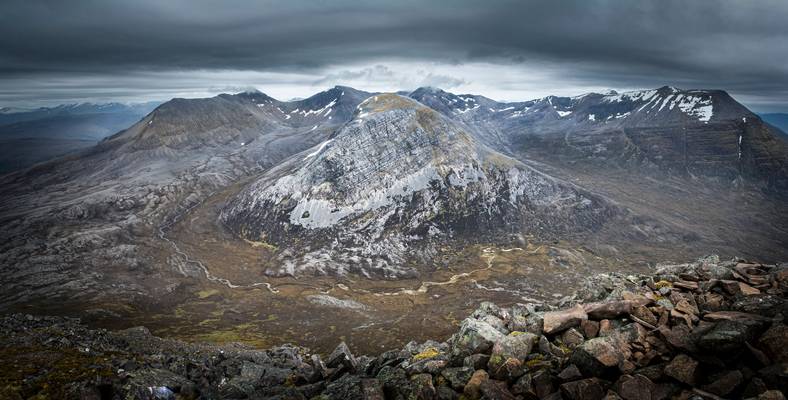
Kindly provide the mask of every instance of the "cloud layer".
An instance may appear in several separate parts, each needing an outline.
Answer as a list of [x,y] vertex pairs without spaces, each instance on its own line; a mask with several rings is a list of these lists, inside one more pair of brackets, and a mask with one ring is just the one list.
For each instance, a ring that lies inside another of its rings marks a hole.
[[654,87],[664,85],[726,89],[756,109],[788,109],[788,2],[781,0],[747,1],[706,0],[692,1],[656,0],[632,2],[607,0],[559,1],[394,1],[268,1],[138,0],[134,2],[99,0],[61,2],[5,0],[0,13],[0,103],[109,97],[130,98],[200,95],[221,87],[257,86],[264,91],[280,91],[282,95],[302,96],[320,86],[353,83],[372,90],[388,84],[387,91],[424,85],[458,89],[475,89],[485,95],[524,98],[552,89],[552,93],[578,93],[589,88]]

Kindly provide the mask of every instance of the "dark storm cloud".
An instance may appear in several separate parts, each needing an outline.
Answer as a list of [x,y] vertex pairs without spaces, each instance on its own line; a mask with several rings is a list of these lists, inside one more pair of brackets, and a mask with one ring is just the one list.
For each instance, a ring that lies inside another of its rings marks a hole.
[[538,61],[562,70],[568,81],[613,87],[654,86],[666,83],[689,87],[725,88],[766,105],[785,104],[788,90],[788,1],[762,1],[498,1],[390,1],[368,2],[330,1],[293,2],[245,1],[25,1],[5,0],[0,8],[0,78],[5,82],[30,82],[52,76],[109,76],[150,71],[239,70],[315,73],[328,67],[390,59],[458,64],[478,62],[513,65]]

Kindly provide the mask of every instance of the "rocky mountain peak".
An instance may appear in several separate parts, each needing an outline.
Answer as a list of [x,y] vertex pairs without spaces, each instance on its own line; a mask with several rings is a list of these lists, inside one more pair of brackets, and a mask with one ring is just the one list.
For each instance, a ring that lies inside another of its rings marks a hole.
[[219,95],[222,96],[233,96],[242,99],[250,100],[254,103],[260,104],[269,103],[279,103],[279,101],[268,95],[258,90],[254,89],[238,93],[234,95]]
[[613,211],[604,201],[536,171],[483,145],[464,127],[415,100],[394,94],[379,94],[359,104],[353,118],[324,142],[266,173],[236,196],[222,211],[221,218],[229,227],[247,239],[272,243],[280,249],[281,265],[266,272],[274,275],[311,273],[340,273],[355,271],[368,275],[401,276],[416,273],[407,263],[408,259],[433,256],[438,244],[460,240],[479,240],[478,231],[489,231],[486,241],[500,233],[512,231],[545,235],[599,227]]

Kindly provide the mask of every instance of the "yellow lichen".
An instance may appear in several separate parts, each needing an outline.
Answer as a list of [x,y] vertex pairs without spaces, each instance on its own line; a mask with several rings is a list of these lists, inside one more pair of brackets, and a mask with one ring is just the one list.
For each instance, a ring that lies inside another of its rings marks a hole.
[[414,356],[413,355],[413,360],[416,361],[426,359],[433,358],[439,355],[440,353],[436,348],[430,347],[419,353]]
[[544,356],[540,354],[536,354],[533,358],[525,362],[526,367],[529,369],[533,369],[538,366],[541,365],[544,360]]
[[245,242],[250,245],[254,248],[261,247],[272,251],[276,251],[277,250],[277,246],[270,244],[263,240],[264,236],[263,234],[260,241],[254,241],[246,239],[244,239]]
[[508,335],[514,337],[519,336],[525,334],[525,332],[517,331],[513,331]]
[[660,289],[664,287],[671,287],[673,286],[671,282],[665,280],[661,280],[655,283],[655,287],[658,289]]

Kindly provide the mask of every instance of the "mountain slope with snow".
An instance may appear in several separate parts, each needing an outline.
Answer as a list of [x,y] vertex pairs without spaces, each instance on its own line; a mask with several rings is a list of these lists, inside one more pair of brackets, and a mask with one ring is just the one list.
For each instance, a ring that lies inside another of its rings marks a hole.
[[606,94],[591,93],[573,97],[550,96],[532,101],[513,103],[498,103],[480,96],[457,95],[430,88],[423,88],[412,92],[410,96],[426,104],[434,104],[436,110],[481,132],[501,151],[559,158],[571,163],[581,159],[648,169],[689,176],[705,176],[728,182],[743,180],[781,191],[788,188],[788,146],[778,138],[775,130],[725,92],[717,90],[683,90],[667,87],[622,93],[611,92]]
[[406,265],[413,262],[428,263],[438,247],[451,243],[474,243],[495,241],[504,236],[536,235],[544,239],[562,237],[597,229],[615,214],[616,210],[602,199],[564,182],[555,179],[485,146],[461,126],[424,105],[397,95],[385,94],[372,97],[360,104],[354,118],[320,145],[271,170],[241,192],[222,212],[221,219],[246,239],[271,243],[280,249],[281,265],[266,272],[273,275],[314,273],[318,274],[356,272],[369,276],[399,277],[419,273]]

